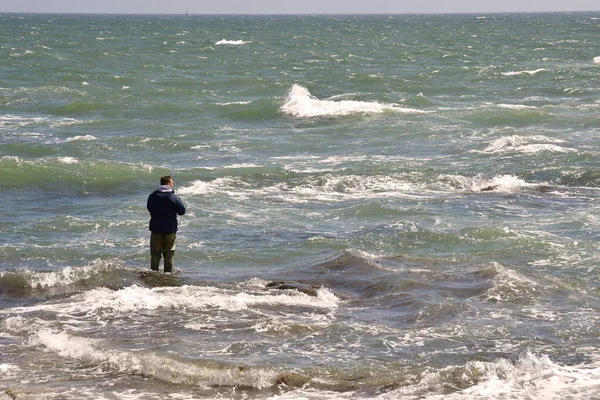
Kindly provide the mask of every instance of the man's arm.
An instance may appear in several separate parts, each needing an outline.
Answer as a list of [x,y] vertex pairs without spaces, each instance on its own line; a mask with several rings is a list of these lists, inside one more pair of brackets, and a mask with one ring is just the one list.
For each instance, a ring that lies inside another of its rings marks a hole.
[[151,195],[150,195],[147,200],[147,208],[148,212],[152,213],[151,212],[151,204],[150,206],[151,200]]
[[175,204],[177,205],[177,211],[176,211],[178,215],[184,215],[186,211],[186,209],[183,203],[179,197],[175,196],[176,198]]

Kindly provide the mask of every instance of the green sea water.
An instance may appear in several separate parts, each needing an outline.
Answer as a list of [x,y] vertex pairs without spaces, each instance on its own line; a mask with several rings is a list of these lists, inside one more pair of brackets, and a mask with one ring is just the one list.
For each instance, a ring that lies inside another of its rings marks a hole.
[[[596,399],[600,391],[599,312],[600,84],[600,13],[556,13],[544,14],[244,16],[191,16],[0,14],[0,187],[2,194],[0,264],[0,398],[53,398],[194,399],[199,398],[346,399]],[[180,219],[174,276],[150,275],[147,197],[166,173],[175,177],[175,189],[188,208]],[[269,282],[296,282],[290,286],[308,290],[278,289]]]

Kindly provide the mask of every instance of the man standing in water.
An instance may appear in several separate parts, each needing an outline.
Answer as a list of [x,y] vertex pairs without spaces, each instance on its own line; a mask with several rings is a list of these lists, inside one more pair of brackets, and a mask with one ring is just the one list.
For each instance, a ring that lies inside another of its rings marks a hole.
[[172,272],[175,249],[176,233],[178,229],[177,215],[184,215],[186,210],[184,205],[180,198],[173,193],[174,182],[171,176],[164,176],[160,178],[160,185],[157,190],[150,194],[147,201],[147,208],[151,216],[149,226],[151,233],[150,243],[151,259],[151,269],[158,272],[161,255],[164,257],[164,272],[168,274]]

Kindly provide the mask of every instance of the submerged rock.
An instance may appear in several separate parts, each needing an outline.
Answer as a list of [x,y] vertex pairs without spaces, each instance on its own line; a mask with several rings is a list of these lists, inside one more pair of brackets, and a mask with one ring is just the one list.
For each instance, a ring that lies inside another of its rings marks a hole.
[[266,289],[285,290],[295,290],[306,294],[312,296],[317,296],[317,292],[320,287],[313,286],[311,285],[298,282],[290,281],[282,281],[280,282],[271,282],[266,285]]
[[0,395],[0,400],[15,400],[17,399],[17,395],[16,394],[13,390],[9,388],[10,389],[6,389],[3,391],[5,392]]
[[484,187],[479,190],[481,191],[492,191],[496,189],[499,185],[490,185],[485,187]]
[[[525,187],[525,190],[530,190],[536,192],[545,193],[557,190],[557,188],[553,187],[554,186],[539,184],[541,185],[533,185]],[[494,191],[499,188],[500,188],[501,185],[491,185],[478,189],[483,192],[486,191]]]

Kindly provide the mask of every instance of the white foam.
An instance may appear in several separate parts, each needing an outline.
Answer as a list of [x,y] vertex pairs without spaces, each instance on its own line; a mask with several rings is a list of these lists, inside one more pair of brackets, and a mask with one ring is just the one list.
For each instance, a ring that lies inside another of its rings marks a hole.
[[[23,275],[24,278],[32,288],[44,288],[70,285],[82,280],[88,279],[103,272],[114,270],[116,265],[113,261],[99,260],[95,260],[89,266],[71,267],[67,266],[54,271],[46,272],[31,271],[27,269],[21,270],[18,273]],[[1,271],[0,277],[14,273],[9,271]]]
[[422,110],[403,108],[396,104],[382,104],[378,102],[372,102],[345,100],[340,101],[328,100],[321,100],[311,95],[309,91],[304,87],[295,83],[289,91],[286,99],[281,109],[283,113],[297,117],[305,118],[316,117],[327,117],[342,116],[354,114],[378,114],[386,112],[415,113],[425,113]]
[[217,308],[227,311],[235,311],[246,310],[268,306],[297,307],[307,307],[322,310],[333,310],[337,308],[340,300],[332,293],[326,289],[319,290],[316,297],[293,291],[287,291],[263,290],[251,292],[244,292],[208,287],[191,286],[147,288],[134,285],[116,291],[106,288],[95,289],[73,296],[69,302],[51,303],[45,303],[29,307],[8,308],[4,310],[0,310],[0,314],[10,314],[18,312],[24,314],[42,310],[67,315],[118,315],[145,310],[170,309],[189,309],[200,310]]
[[335,391],[330,391],[315,389],[308,387],[304,388],[301,388],[268,397],[264,397],[265,400],[345,400],[358,399],[355,393],[350,392],[346,393]]
[[220,178],[210,182],[194,181],[191,185],[179,189],[178,194],[197,195],[218,194],[241,200],[254,198],[262,200],[266,195],[275,200],[288,203],[299,204],[310,202],[339,202],[351,199],[403,197],[408,198],[426,198],[426,183],[418,184],[395,177],[377,175],[373,176],[357,176],[353,175],[345,176],[328,175],[319,179],[302,181],[300,184],[284,182],[262,188],[258,190],[239,178]]
[[8,364],[3,363],[1,364],[0,365],[0,372],[4,378],[5,378],[8,373],[10,372],[14,372],[22,370],[18,367],[19,366]]
[[[22,53],[14,53],[10,54],[10,57],[18,58],[27,55],[31,54],[35,54],[34,52],[29,50],[26,50]],[[14,50],[13,48],[12,50]]]
[[480,190],[487,187],[494,187],[494,190],[501,191],[512,192],[519,189],[523,188],[536,186],[536,185],[529,183],[524,180],[513,175],[503,175],[501,176],[497,176],[488,181],[482,182],[481,186],[477,185],[473,188],[476,190]]
[[575,149],[560,145],[566,140],[550,138],[542,135],[526,136],[513,135],[499,138],[490,143],[482,152],[485,153],[495,153],[511,151],[527,154],[535,154],[541,152],[573,152],[577,150]]
[[501,73],[502,75],[509,76],[530,75],[534,75],[544,71],[548,71],[546,69],[540,68],[541,69],[531,70],[513,71],[505,72]]
[[536,267],[546,267],[551,266],[553,265],[555,261],[551,259],[544,259],[542,260],[537,260],[529,262],[527,263],[530,265]]
[[239,164],[235,164],[227,165],[226,167],[222,167],[220,168],[234,169],[238,169],[257,168],[261,168],[264,166],[260,164],[250,163],[241,163]]
[[533,144],[529,145],[523,146],[517,150],[524,154],[536,154],[542,152],[552,152],[559,153],[576,152],[577,150],[573,148],[567,148],[560,146],[549,144]]
[[219,188],[228,187],[233,180],[232,178],[219,178],[215,180],[210,182],[198,180],[191,182],[190,186],[186,186],[178,189],[178,194],[189,195],[205,195],[211,193],[217,193]]
[[493,263],[493,267],[496,271],[496,275],[493,279],[493,286],[482,294],[481,297],[488,301],[499,302],[513,302],[521,299],[538,298],[542,296],[545,288],[535,281],[516,271],[505,267],[497,263]]
[[80,161],[73,157],[60,157],[59,156],[58,161],[64,164],[75,164],[80,163],[78,162]]
[[248,41],[238,40],[229,40],[223,39],[215,43],[215,45],[241,45],[249,43],[252,43]]
[[595,57],[593,58],[593,62],[596,64],[600,64],[600,56]]
[[[52,127],[68,126],[74,124],[78,123],[81,121],[71,118],[63,117],[59,118],[55,117],[27,117],[11,115],[4,115],[0,117],[0,126],[9,126],[14,125],[22,127],[33,125],[40,125],[47,124]],[[33,133],[34,135],[43,136],[43,135],[37,133]]]
[[95,136],[91,135],[87,134],[89,135],[82,135],[76,136],[66,139],[67,142],[78,141],[93,141],[98,139]]
[[[390,392],[377,397],[377,399],[384,400],[401,398],[409,400],[425,398],[429,400],[515,400],[528,399],[533,400],[564,399],[595,399],[600,391],[600,366],[596,361],[592,364],[568,366],[562,366],[555,363],[544,355],[538,356],[526,351],[515,364],[503,358],[493,362],[484,362],[472,361],[461,367],[447,367],[439,371],[433,371],[425,374],[419,383]],[[446,376],[453,376],[463,384],[468,384],[469,388],[452,393],[438,394],[430,393],[441,392],[443,386],[448,384]]]
[[251,103],[251,101],[238,101],[234,102],[229,102],[221,103],[217,103],[215,104],[221,106],[236,105],[246,105]]
[[73,336],[61,331],[57,332],[42,328],[30,342],[34,345],[43,345],[46,349],[55,353],[62,357],[95,364],[101,364],[117,372],[133,374],[178,384],[203,384],[209,386],[241,386],[254,387],[260,389],[272,386],[276,383],[279,373],[276,369],[246,369],[239,366],[215,366],[211,363],[203,364],[196,362],[188,362],[172,359],[166,356],[146,352],[142,353],[116,350],[103,348],[103,341]]
[[496,105],[500,108],[510,109],[517,110],[537,110],[538,108],[539,107],[525,105],[521,104],[501,104],[503,103]]
[[424,192],[425,188],[395,177],[385,176],[341,176],[329,175],[322,180],[289,187],[285,184],[266,189],[268,193],[282,201],[293,203],[324,202],[339,202],[352,199],[379,198],[423,198],[427,196]]
[[[31,335],[36,333],[42,328],[51,324],[51,322],[45,321],[38,318],[26,318],[20,315],[19,316],[9,317],[5,319],[4,323],[4,327],[8,333],[16,336]],[[5,314],[11,314],[9,310]],[[2,314],[4,310],[0,310]]]
[[[282,167],[286,170],[293,172],[311,173],[318,172],[327,172],[332,171],[337,167],[345,163],[360,162],[364,162],[368,156],[360,155],[336,156],[321,157],[306,155],[307,156],[291,157],[277,157],[273,159],[278,159],[289,162]],[[372,157],[368,157],[369,161],[378,159],[377,155]]]

